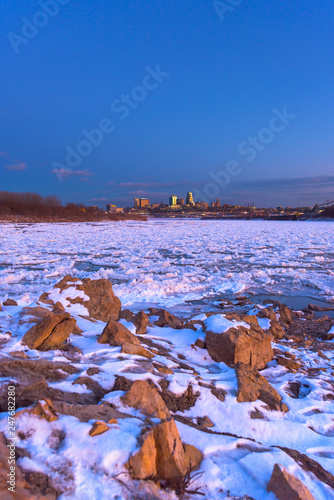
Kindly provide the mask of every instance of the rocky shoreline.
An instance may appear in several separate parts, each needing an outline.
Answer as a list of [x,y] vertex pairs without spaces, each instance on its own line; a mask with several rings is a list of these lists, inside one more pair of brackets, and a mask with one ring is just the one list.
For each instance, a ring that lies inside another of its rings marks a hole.
[[[20,307],[14,299],[4,300],[0,310],[0,327],[1,427],[0,498],[79,498],[86,487],[94,499],[103,491],[108,491],[107,498],[165,499],[182,498],[212,498],[257,499],[268,498],[288,499],[333,498],[334,478],[328,443],[334,432],[326,415],[334,413],[334,386],[332,382],[334,355],[334,320],[326,316],[322,308],[310,305],[302,311],[294,311],[275,300],[256,305],[246,298],[239,298],[238,303],[222,301],[218,311],[179,318],[160,308],[134,312],[123,308],[108,280],[79,279],[66,275],[62,280],[28,307]],[[8,387],[15,387],[16,415],[16,494],[6,491],[8,456],[7,401]]]

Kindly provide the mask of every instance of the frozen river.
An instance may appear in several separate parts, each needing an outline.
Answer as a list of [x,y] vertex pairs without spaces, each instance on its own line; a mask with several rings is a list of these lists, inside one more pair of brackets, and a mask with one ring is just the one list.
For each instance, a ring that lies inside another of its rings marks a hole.
[[304,297],[326,301],[334,301],[334,222],[209,221],[168,219],[143,222],[125,222],[65,224],[0,224],[0,302],[9,297],[29,302],[51,287],[66,274],[92,278],[107,278],[114,284],[115,292],[121,299],[124,306],[144,303],[171,307],[190,301],[212,300],[225,295],[241,294]]

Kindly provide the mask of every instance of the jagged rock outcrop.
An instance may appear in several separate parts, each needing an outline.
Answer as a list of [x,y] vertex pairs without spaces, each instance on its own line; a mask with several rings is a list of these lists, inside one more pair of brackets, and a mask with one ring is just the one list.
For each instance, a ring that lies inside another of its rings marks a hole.
[[284,338],[285,334],[285,332],[283,328],[279,322],[275,319],[270,321],[270,327],[268,331],[273,337],[276,340],[280,340]]
[[149,322],[149,318],[147,314],[145,312],[141,311],[134,316],[133,321],[134,324],[136,328],[136,334],[138,335],[142,335],[146,333]]
[[282,403],[282,398],[279,394],[262,375],[248,367],[243,363],[238,362],[236,366],[236,372],[238,384],[237,399],[238,402],[251,402],[259,399],[268,405],[268,407],[272,410],[287,412],[289,410],[286,404]]
[[153,427],[140,438],[140,448],[128,461],[127,466],[133,479],[151,479],[163,481],[170,485],[177,485],[189,472],[197,469],[201,463],[202,455],[198,449],[190,445],[183,445],[177,428],[173,419],[169,419]]
[[208,331],[206,333],[206,347],[213,360],[217,362],[223,362],[229,366],[234,367],[238,362],[242,362],[256,370],[264,368],[268,362],[272,360],[273,356],[273,350],[271,346],[272,336],[264,332],[260,327],[252,326],[249,329],[243,326],[233,327],[223,333],[219,334]]
[[42,351],[59,348],[76,328],[76,320],[67,313],[61,313],[59,314],[52,314],[48,315],[43,319],[37,322],[34,326],[29,329],[22,339],[22,343],[26,345],[31,349],[36,349]]
[[159,319],[153,323],[157,326],[162,327],[168,326],[174,329],[182,329],[183,327],[183,322],[173,315],[167,311],[165,310],[159,310],[155,313],[159,316]]
[[140,410],[145,415],[153,418],[166,419],[170,417],[169,411],[165,403],[153,383],[149,381],[137,380],[131,386],[125,395],[120,398],[123,404]]
[[[118,320],[121,308],[121,302],[114,294],[111,282],[105,279],[93,280],[88,279],[88,278],[80,280],[67,274],[58,284],[56,284],[54,288],[59,290],[66,300],[71,304],[82,304],[87,310],[90,316],[95,319],[106,322],[110,320]],[[62,293],[68,289],[74,289],[84,294],[79,293],[77,297],[73,298],[73,293],[65,294]],[[48,303],[50,304],[49,294],[45,293],[39,298],[40,302]],[[53,303],[51,299],[51,304]]]
[[298,479],[294,476],[288,473],[285,468],[278,464],[275,464],[273,472],[269,482],[268,481],[267,490],[269,492],[273,492],[276,496],[278,500],[315,500],[313,496],[303,483]]
[[102,344],[108,344],[112,346],[122,346],[126,344],[131,344],[135,346],[140,346],[140,342],[138,338],[127,329],[123,324],[113,320],[110,320],[99,337],[98,342]]

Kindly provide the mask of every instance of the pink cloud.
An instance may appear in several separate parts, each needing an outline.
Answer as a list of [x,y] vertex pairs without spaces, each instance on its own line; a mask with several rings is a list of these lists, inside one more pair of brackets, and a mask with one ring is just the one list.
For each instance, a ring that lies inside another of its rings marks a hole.
[[12,171],[22,171],[26,169],[27,167],[28,166],[24,163],[18,163],[14,164],[5,166],[5,169]]

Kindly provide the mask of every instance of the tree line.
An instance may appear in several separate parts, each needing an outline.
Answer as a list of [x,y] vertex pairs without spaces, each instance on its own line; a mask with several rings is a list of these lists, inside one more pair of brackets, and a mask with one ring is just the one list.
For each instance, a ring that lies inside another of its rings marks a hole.
[[53,195],[45,196],[35,193],[17,193],[4,191],[0,191],[0,217],[7,219],[14,217],[30,218],[34,220],[70,220],[74,221],[107,220],[121,220],[131,218],[126,214],[106,214],[104,210],[94,206],[86,206],[82,204],[70,203],[63,205],[61,201],[58,197]]

